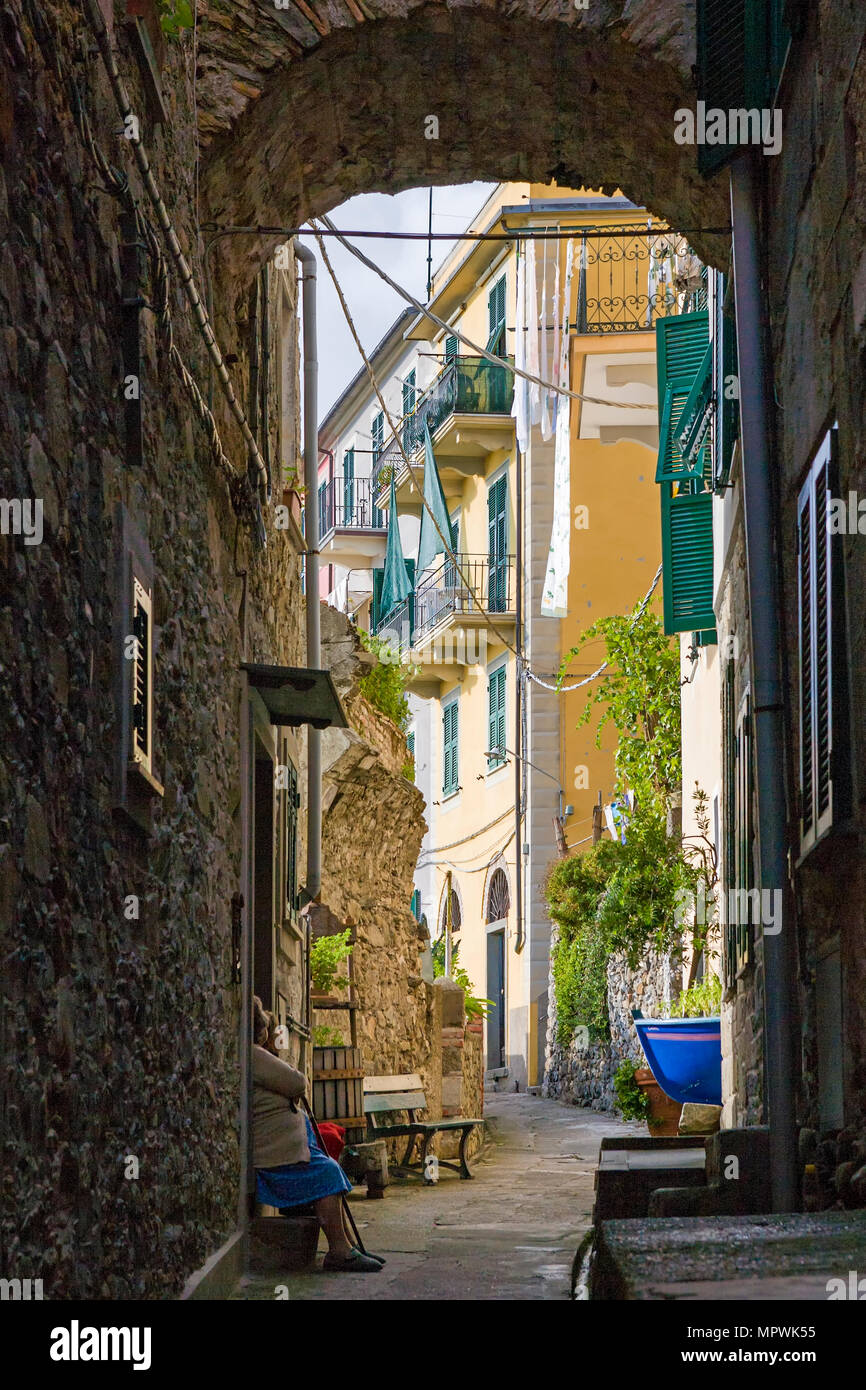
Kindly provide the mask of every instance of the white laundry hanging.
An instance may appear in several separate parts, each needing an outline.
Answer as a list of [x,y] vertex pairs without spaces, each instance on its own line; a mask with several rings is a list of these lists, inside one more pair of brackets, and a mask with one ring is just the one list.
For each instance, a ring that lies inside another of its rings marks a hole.
[[[518,257],[516,281],[515,346],[515,367],[520,371],[526,371],[527,347],[526,282],[526,256],[518,252]],[[521,452],[525,453],[529,445],[530,431],[530,382],[524,377],[515,375],[513,404],[511,413],[515,420],[517,444]]]
[[[538,305],[535,242],[530,238],[527,243],[526,262],[526,308],[527,330],[526,369],[533,377],[539,377]],[[537,382],[533,380],[530,384],[529,396],[530,412],[529,418],[530,424],[539,424],[541,411],[541,391]]]
[[[568,578],[570,570],[571,516],[570,477],[570,396],[557,396],[554,460],[553,517],[547,566],[541,601],[541,612],[544,616],[565,617],[568,611]],[[569,357],[568,315],[574,264],[574,240],[570,238],[566,253],[566,264],[562,300],[563,318],[562,331],[559,337],[557,369],[559,384],[566,385],[568,381]]]
[[[548,314],[547,291],[548,261],[548,243],[545,238],[544,245],[542,288],[539,315],[540,374],[544,381],[551,381],[548,364]],[[541,390],[541,433],[543,441],[549,441],[553,433],[550,408],[550,400],[551,392],[546,387]]]

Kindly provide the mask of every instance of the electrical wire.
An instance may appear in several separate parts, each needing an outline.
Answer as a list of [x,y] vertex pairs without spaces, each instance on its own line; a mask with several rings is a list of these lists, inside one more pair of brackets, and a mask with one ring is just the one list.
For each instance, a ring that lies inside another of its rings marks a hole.
[[467,578],[448,538],[444,535],[424,494],[423,481],[407,454],[385,402],[372,365],[362,345],[343,291],[321,238],[317,236],[317,243],[324,263],[332,279],[343,312],[354,341],[364,363],[379,404],[397,443],[405,465],[416,486],[424,509],[431,519],[436,532],[443,544],[445,554],[454,567],[473,603],[487,626],[502,645],[519,659],[516,649],[490,619],[481,599]]
[[132,149],[145,188],[152,205],[198,329],[216,369],[226,402],[240,429],[248,449],[250,461],[255,466],[261,485],[267,490],[268,480],[267,471],[244,412],[236,398],[224,359],[216,340],[207,312],[198,293],[193,275],[184,255],[172,222],[155,180],[124,83],[114,58],[106,25],[98,0],[83,0],[84,9],[92,32],[96,40],[124,128],[124,133]]
[[[335,227],[326,215],[321,220],[345,248],[387,284],[392,290],[409,303],[423,316],[454,337],[472,352],[495,365],[503,366],[503,359],[472,341],[425,306],[357,248],[352,245]],[[637,409],[657,411],[657,403],[628,403],[590,396],[550,382],[536,375],[509,364],[509,369],[516,375],[546,390],[580,401],[609,407],[614,406],[624,409]],[[318,245],[322,246],[321,238]]]
[[[573,684],[566,687],[559,682],[552,685],[526,667],[526,676],[536,684],[549,691],[560,694],[570,693],[585,686],[593,681],[609,666],[610,662],[606,660],[597,667],[592,673]],[[661,576],[663,567],[660,563],[650,588],[642,601],[627,630],[632,631],[644,613]]]

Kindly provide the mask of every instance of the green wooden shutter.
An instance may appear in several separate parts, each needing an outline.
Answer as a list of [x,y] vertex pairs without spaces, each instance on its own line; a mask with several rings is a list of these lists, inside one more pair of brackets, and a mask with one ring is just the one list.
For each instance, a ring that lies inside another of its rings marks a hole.
[[381,616],[381,597],[384,579],[384,567],[373,569],[373,589],[371,609],[370,630],[375,633]]
[[704,477],[709,465],[709,452],[707,440],[712,419],[712,373],[713,347],[708,342],[705,354],[688,396],[683,406],[680,417],[673,430],[674,441],[680,451],[683,464],[692,476]]
[[[488,676],[488,750],[500,749],[504,750],[506,737],[506,667],[502,666]],[[501,766],[504,760],[504,751],[499,755],[488,757],[488,770]]]
[[498,355],[505,356],[505,314],[506,292],[506,278],[504,274],[489,291],[488,302],[489,332],[487,350]]
[[713,494],[709,492],[677,491],[678,485],[666,482],[661,485],[662,548],[664,627],[667,634],[713,628],[716,620],[713,610],[713,553],[712,508]]
[[505,612],[508,605],[507,507],[507,474],[502,474],[488,489],[488,607],[491,612]]
[[354,448],[345,451],[343,462],[343,526],[348,527],[355,525],[355,469]]
[[[697,0],[697,94],[708,110],[766,109],[773,105],[791,34],[784,20],[784,0]],[[715,174],[742,150],[742,145],[698,145],[698,168],[705,177]]]
[[294,916],[299,908],[298,857],[298,814],[301,800],[298,788],[298,779],[297,772],[292,763],[287,762],[286,813],[286,891],[287,909],[290,916]]
[[443,794],[449,794],[458,790],[459,780],[458,741],[458,701],[455,699],[443,707]]
[[374,416],[371,428],[373,465],[375,466],[382,451],[384,439],[384,414],[380,411]]
[[415,411],[416,397],[416,373],[414,368],[407,376],[402,385],[402,413],[404,418],[412,415]]
[[733,296],[728,278],[718,273],[714,335],[713,389],[715,404],[714,458],[713,469],[715,491],[722,493],[729,485],[733,454],[739,434],[739,383]]
[[448,362],[455,360],[458,355],[458,338],[452,334],[448,334],[445,339],[445,360]]

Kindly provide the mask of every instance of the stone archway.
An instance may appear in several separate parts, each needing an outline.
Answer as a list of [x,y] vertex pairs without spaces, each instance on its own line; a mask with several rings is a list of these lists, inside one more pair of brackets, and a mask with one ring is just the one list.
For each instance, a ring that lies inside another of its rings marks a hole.
[[[199,56],[199,121],[203,145],[201,170],[204,214],[218,225],[295,225],[363,191],[396,192],[412,186],[484,180],[519,179],[623,191],[682,228],[727,224],[726,181],[708,184],[699,179],[693,148],[673,143],[674,111],[693,102],[693,5],[686,0],[639,0],[626,11],[621,0],[596,0],[584,14],[568,0],[547,4],[529,0],[500,9],[478,0],[453,9],[439,4],[414,5],[364,4],[373,22],[356,23],[347,8],[346,26],[298,36],[297,10],[255,10],[255,30],[250,30],[249,0],[237,0],[201,26]],[[276,242],[243,237],[221,241],[219,255],[229,276],[245,279]],[[721,251],[720,240],[694,239],[706,259]],[[438,139],[425,138],[427,116],[438,118]]]

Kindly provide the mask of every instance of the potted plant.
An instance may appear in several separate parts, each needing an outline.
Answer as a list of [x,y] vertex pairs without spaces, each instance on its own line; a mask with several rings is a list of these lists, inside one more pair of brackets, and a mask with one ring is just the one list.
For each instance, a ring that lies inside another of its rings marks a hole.
[[[332,998],[331,992],[335,985],[340,967],[351,954],[353,947],[350,943],[351,928],[346,928],[343,932],[318,938],[312,944],[310,950],[310,966],[313,1001]],[[347,982],[343,976],[339,988]]]
[[297,472],[296,468],[292,467],[287,473],[283,487],[283,503],[288,509],[293,520],[300,527],[301,517],[305,495],[305,488]]
[[645,1120],[651,1135],[655,1137],[665,1137],[677,1134],[680,1115],[682,1107],[679,1103],[666,1096],[656,1082],[650,1070],[644,1067],[638,1068],[631,1059],[627,1058],[620,1063],[614,1076],[614,1086],[620,1111],[624,1120]]

